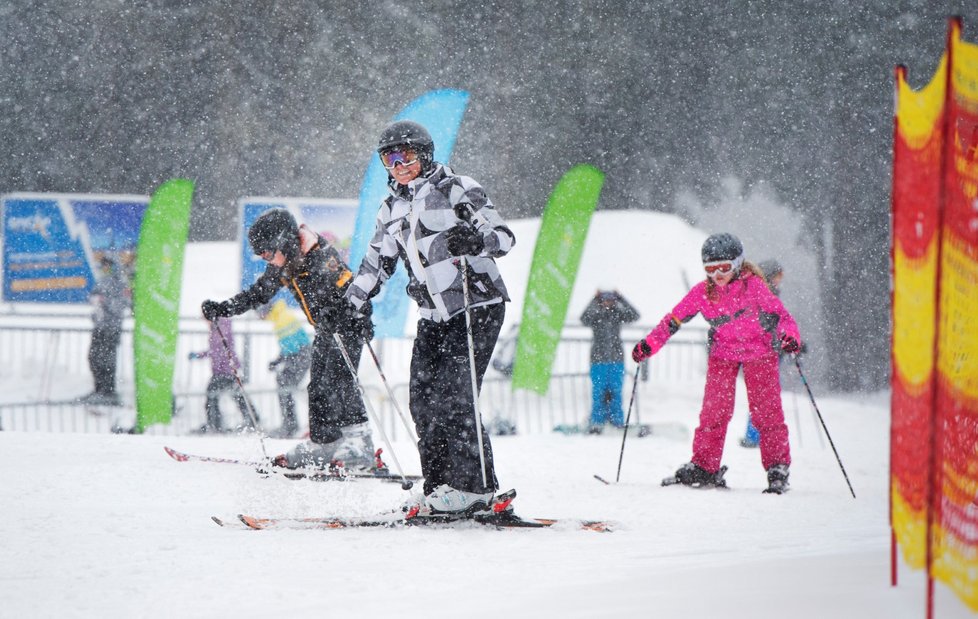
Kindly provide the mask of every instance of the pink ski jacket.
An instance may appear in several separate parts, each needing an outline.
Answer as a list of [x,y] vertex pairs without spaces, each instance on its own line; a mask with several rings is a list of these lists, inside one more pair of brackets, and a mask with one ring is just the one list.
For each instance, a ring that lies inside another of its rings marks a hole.
[[711,301],[706,298],[706,281],[698,283],[680,302],[645,338],[653,353],[657,353],[681,326],[700,313],[709,324],[709,355],[728,361],[746,361],[779,354],[781,337],[786,334],[801,343],[797,324],[778,298],[769,289],[763,280],[749,271],[745,271],[725,286],[716,288],[716,299]]

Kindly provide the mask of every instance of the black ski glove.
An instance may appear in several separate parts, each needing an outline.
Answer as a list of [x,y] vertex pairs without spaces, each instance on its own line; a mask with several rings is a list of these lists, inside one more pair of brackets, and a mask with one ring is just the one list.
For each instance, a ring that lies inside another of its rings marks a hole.
[[209,300],[205,300],[201,306],[201,311],[205,319],[212,321],[219,317],[224,317],[231,316],[230,304],[226,301],[220,302]]
[[448,251],[452,256],[477,255],[483,251],[485,245],[483,237],[478,231],[471,227],[463,224],[458,224],[445,232],[446,242]]
[[[336,309],[338,329],[365,339],[368,332],[373,333],[368,327],[371,321],[347,299],[342,299]],[[345,327],[339,327],[339,324],[346,325]]]

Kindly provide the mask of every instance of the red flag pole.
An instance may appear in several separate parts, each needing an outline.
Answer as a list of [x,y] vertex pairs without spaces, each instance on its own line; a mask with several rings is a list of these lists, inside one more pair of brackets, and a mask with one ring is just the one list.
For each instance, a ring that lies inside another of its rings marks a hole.
[[[897,586],[897,542],[893,522],[893,451],[892,446],[889,453],[888,511],[891,534],[891,586]],[[899,100],[899,87],[901,82],[906,80],[906,66],[898,65],[895,69],[893,129],[893,171],[897,169],[897,161],[899,133],[899,118],[897,113]],[[895,380],[893,369],[897,367],[894,351],[895,330],[891,330],[890,355],[891,359],[891,416],[890,445],[894,445],[895,435],[895,430],[892,418],[892,412],[895,407],[895,392],[893,388]],[[895,228],[891,230],[890,265],[890,280],[895,282],[895,248],[897,232]],[[891,178],[891,216],[895,215],[896,211],[897,191],[897,180],[895,172]],[[894,287],[890,287],[891,324],[895,324]]]
[[932,353],[934,368],[932,378],[932,399],[929,430],[929,448],[926,536],[926,566],[927,578],[926,619],[933,619],[934,601],[933,565],[934,545],[934,523],[940,519],[940,491],[942,458],[938,454],[942,441],[938,439],[941,425],[938,418],[940,414],[940,375],[939,366],[942,334],[941,325],[941,301],[943,271],[944,217],[946,208],[949,149],[953,147],[951,127],[951,108],[953,101],[953,38],[961,27],[961,17],[950,17],[948,21],[948,29],[946,45],[947,53],[945,99],[942,121],[942,140],[940,160],[940,180],[936,227],[937,236],[935,302],[935,334]]

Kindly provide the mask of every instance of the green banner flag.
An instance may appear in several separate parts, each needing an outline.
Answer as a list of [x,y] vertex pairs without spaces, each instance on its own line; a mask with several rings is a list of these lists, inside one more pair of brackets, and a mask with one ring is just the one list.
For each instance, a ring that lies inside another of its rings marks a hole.
[[172,411],[172,386],[178,329],[179,307],[184,257],[194,185],[191,180],[175,179],[162,184],[153,195],[144,216],[138,241],[133,288],[135,384],[137,413],[135,432],[141,432],[154,423],[169,423]]
[[561,334],[591,218],[598,201],[605,176],[599,169],[589,165],[577,165],[561,178],[550,197],[543,215],[530,271],[519,332],[512,381],[513,388],[525,388],[545,395],[548,388],[554,356]]

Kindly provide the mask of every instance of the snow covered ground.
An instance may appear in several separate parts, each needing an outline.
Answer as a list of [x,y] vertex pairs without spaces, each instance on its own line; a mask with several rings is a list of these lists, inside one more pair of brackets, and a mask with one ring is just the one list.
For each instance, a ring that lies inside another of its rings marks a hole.
[[[398,485],[374,481],[320,483],[261,477],[245,466],[173,461],[163,453],[164,444],[191,453],[255,459],[287,449],[292,442],[236,437],[145,436],[0,432],[0,584],[0,617],[489,617],[542,617],[919,618],[925,615],[925,577],[900,565],[899,587],[890,587],[890,543],[887,510],[889,412],[887,393],[838,397],[813,384],[819,406],[858,497],[853,499],[804,393],[785,391],[784,402],[793,447],[792,490],[785,496],[767,496],[758,452],[737,446],[747,418],[742,386],[724,457],[731,491],[662,488],[658,481],[688,460],[703,385],[641,382],[642,421],[685,426],[686,431],[627,438],[620,483],[601,484],[594,475],[615,482],[622,435],[591,436],[533,433],[492,437],[501,485],[518,489],[516,511],[524,516],[610,520],[615,532],[597,533],[560,525],[548,530],[491,530],[479,527],[258,532],[217,527],[210,516],[233,520],[237,513],[271,516],[371,515],[397,507],[409,496]],[[656,244],[642,250],[670,255],[647,256],[657,271],[625,255],[610,274],[607,257],[636,244],[630,235],[648,234],[647,222],[632,213],[601,214],[595,221],[570,313],[575,316],[596,287],[619,287],[643,312],[643,322],[654,322],[683,293],[681,271],[698,278],[698,247],[705,234],[658,214]],[[188,250],[189,273],[205,258],[210,278],[188,278],[183,304],[191,309],[208,296],[219,298],[236,290],[225,244],[201,244]],[[532,225],[513,255],[499,261],[515,298],[510,318],[517,316],[532,248]],[[937,583],[936,617],[947,618],[974,616],[950,593]],[[411,443],[395,442],[395,452],[408,474],[421,471]],[[628,288],[619,282],[645,282]]]
[[[171,461],[162,446],[211,455],[259,457],[262,449],[255,437],[213,438],[0,432],[1,579],[3,617],[342,617],[393,616],[542,617],[923,618],[925,585],[921,574],[901,567],[899,587],[889,586],[889,531],[887,523],[887,401],[881,396],[821,399],[819,404],[858,496],[852,499],[831,450],[816,439],[814,420],[807,406],[801,411],[803,447],[795,436],[791,492],[781,497],[761,494],[765,482],[757,451],[738,447],[741,416],[731,426],[725,458],[731,491],[661,488],[657,481],[689,458],[689,440],[672,437],[627,438],[620,484],[603,485],[593,475],[614,481],[621,444],[620,436],[516,435],[493,438],[502,486],[518,488],[517,511],[526,516],[611,520],[616,531],[602,534],[558,527],[552,530],[431,529],[299,531],[243,531],[217,527],[209,516],[231,519],[238,513],[282,516],[369,515],[397,506],[409,495],[397,485],[371,480],[346,483],[263,479],[244,466]],[[960,602],[938,584],[937,617],[971,617]],[[694,411],[698,398],[692,393],[663,400],[662,407]],[[394,444],[407,472],[420,471],[410,443]],[[270,453],[287,448],[287,441],[265,441]]]

